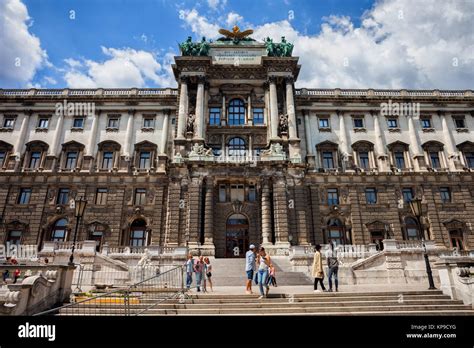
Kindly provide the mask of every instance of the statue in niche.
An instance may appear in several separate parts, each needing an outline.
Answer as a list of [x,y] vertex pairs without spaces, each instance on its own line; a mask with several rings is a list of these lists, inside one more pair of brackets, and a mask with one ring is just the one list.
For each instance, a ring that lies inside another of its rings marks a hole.
[[195,115],[192,113],[191,113],[188,115],[186,127],[186,132],[194,134],[194,129]]
[[279,119],[279,121],[280,133],[283,134],[288,132],[288,119],[287,115],[283,114],[280,114]]

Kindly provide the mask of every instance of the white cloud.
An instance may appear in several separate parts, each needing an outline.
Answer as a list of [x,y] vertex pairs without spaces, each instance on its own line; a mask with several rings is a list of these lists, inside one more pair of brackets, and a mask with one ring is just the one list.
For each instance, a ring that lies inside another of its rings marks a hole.
[[31,21],[26,6],[19,0],[2,0],[0,3],[0,32],[1,38],[0,61],[0,83],[4,88],[13,87],[21,87],[30,85],[29,83],[34,76],[37,70],[44,66],[51,66],[48,61],[46,52],[41,48],[40,40],[28,31],[31,25]]
[[220,7],[220,8],[224,8],[227,3],[227,0],[207,0],[208,5],[211,9],[216,10]]
[[58,84],[57,83],[56,79],[53,78],[48,76],[45,76],[44,79],[46,82],[52,85]]
[[231,27],[243,21],[243,17],[238,14],[234,12],[230,12],[227,16],[226,23],[228,27]]
[[[146,51],[127,48],[119,49],[102,47],[103,54],[109,58],[101,62],[85,59],[83,63],[73,59],[66,59],[65,61],[69,66],[64,74],[64,78],[68,86],[72,88],[91,88],[102,87],[106,88],[129,87],[144,87],[150,84],[164,87],[174,85],[174,81],[171,69],[164,69],[153,53]],[[168,53],[163,59],[168,67],[170,64],[170,57]]]
[[[474,50],[473,29],[474,7],[470,1],[443,0],[435,1],[388,0],[378,2],[363,15],[361,27],[356,27],[349,17],[339,16],[330,16],[325,18],[319,34],[310,36],[297,31],[289,21],[272,22],[255,27],[253,36],[257,41],[269,36],[277,43],[282,35],[295,45],[294,56],[299,56],[302,67],[298,82],[299,86],[319,88],[411,88],[472,89],[474,78]],[[196,34],[213,38],[217,36],[218,27],[194,9],[185,11],[188,15],[182,18],[187,26]]]

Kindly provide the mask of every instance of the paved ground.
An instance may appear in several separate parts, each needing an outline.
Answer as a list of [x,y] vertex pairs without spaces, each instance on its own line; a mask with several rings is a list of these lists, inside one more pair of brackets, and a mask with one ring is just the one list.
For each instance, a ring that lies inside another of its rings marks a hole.
[[[350,293],[354,293],[396,291],[414,291],[427,290],[428,286],[413,285],[385,284],[383,285],[344,285],[339,288],[339,292]],[[274,287],[270,286],[270,293],[287,294],[306,294],[313,293],[313,286],[284,286]],[[245,283],[241,287],[235,286],[218,286],[214,287],[214,292],[207,291],[210,294],[245,294]],[[252,287],[254,294],[258,294],[259,290],[257,285],[253,284]],[[197,292],[193,288],[192,293]],[[325,283],[326,289],[327,287],[327,283]]]

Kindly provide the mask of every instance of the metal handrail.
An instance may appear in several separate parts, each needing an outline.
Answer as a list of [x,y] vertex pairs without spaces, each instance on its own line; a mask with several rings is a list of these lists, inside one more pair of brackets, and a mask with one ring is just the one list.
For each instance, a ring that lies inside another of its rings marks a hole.
[[[103,297],[107,297],[113,294],[123,294],[124,298],[124,303],[125,315],[130,316],[130,301],[129,297],[131,292],[140,285],[151,280],[159,278],[165,276],[166,274],[179,269],[182,271],[184,270],[184,266],[178,266],[161,273],[157,274],[154,276],[133,284],[126,287],[110,291],[76,302],[71,303],[58,307],[53,308],[33,315],[34,316],[38,316],[45,315],[57,312],[59,313],[61,309],[69,308],[81,305],[81,304],[95,300]],[[185,293],[184,280],[184,276],[182,276],[181,286],[179,291],[174,292],[174,294],[164,299],[165,300],[171,297],[181,293]],[[162,302],[163,301],[159,301],[155,304],[138,313],[137,315],[142,313],[152,307]]]

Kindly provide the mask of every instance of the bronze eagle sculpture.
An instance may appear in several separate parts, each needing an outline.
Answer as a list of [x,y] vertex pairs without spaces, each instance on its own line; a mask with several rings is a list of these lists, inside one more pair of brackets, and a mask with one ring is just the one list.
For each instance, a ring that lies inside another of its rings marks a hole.
[[239,27],[236,24],[232,29],[232,31],[230,31],[225,29],[221,29],[220,28],[219,33],[230,39],[237,40],[235,39],[240,40],[252,34],[253,34],[253,30],[249,29],[241,32]]

